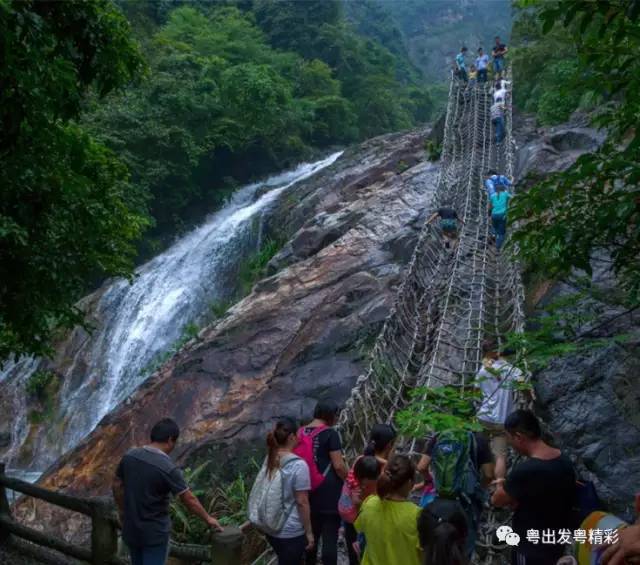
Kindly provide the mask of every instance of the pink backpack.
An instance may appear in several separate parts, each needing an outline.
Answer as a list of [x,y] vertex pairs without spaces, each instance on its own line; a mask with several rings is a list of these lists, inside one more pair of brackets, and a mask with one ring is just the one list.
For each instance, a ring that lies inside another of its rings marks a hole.
[[316,490],[323,482],[331,467],[331,461],[322,473],[318,468],[314,457],[313,442],[315,437],[328,428],[325,424],[314,428],[310,433],[305,433],[305,428],[300,428],[297,433],[298,445],[294,448],[293,452],[304,460],[307,464],[309,468],[311,485],[311,491]]
[[360,509],[353,503],[352,496],[352,488],[348,481],[345,480],[338,503],[338,512],[343,521],[352,524],[356,519]]

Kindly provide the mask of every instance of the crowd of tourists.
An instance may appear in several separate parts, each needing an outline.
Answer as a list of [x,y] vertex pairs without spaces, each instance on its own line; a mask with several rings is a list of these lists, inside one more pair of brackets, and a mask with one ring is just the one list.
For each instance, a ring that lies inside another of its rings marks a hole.
[[[473,560],[482,514],[491,505],[514,510],[508,535],[517,535],[519,543],[510,543],[514,565],[549,565],[578,562],[565,554],[568,546],[539,543],[531,538],[531,531],[562,531],[576,526],[577,483],[575,471],[569,458],[545,439],[538,419],[530,410],[517,408],[514,391],[525,375],[501,355],[494,343],[487,342],[476,384],[482,396],[476,413],[482,432],[443,430],[426,438],[420,458],[396,452],[397,432],[389,423],[373,424],[366,449],[347,466],[339,433],[335,428],[339,412],[338,405],[328,400],[317,403],[311,421],[301,426],[291,417],[279,418],[266,437],[266,457],[250,493],[248,519],[266,535],[280,565],[316,564],[337,565],[340,537],[345,542],[349,565],[467,565]],[[169,456],[179,437],[178,425],[168,418],[154,425],[148,445],[130,450],[120,461],[113,484],[114,497],[121,512],[123,540],[129,546],[132,565],[164,565],[168,552],[170,528],[168,506],[171,493],[214,530],[222,530],[219,521],[204,509]],[[619,542],[602,548],[600,563],[632,563],[640,554],[640,526],[631,526],[620,532]],[[508,447],[523,458],[509,469]]]
[[491,65],[494,78],[499,79],[503,77],[505,66],[505,56],[508,51],[507,46],[501,41],[500,37],[496,36],[494,45],[491,52],[491,59],[484,51],[482,47],[477,48],[477,55],[473,63],[471,63],[467,69],[467,55],[469,51],[466,46],[462,46],[459,53],[455,56],[455,71],[458,78],[463,81],[472,84],[488,82],[488,74]]
[[[493,170],[488,170],[484,184],[487,191],[488,211],[491,218],[490,236],[499,252],[506,238],[507,222],[507,212],[512,195],[513,180]],[[504,77],[506,45],[496,36],[492,55],[493,73],[495,81],[492,91],[492,103],[489,110],[496,145],[500,147],[506,136],[505,112],[507,96],[509,92],[510,84]],[[431,224],[438,218],[444,239],[444,244],[447,249],[455,248],[458,242],[458,231],[463,222],[451,201],[445,201],[433,214],[426,223]],[[472,85],[477,82],[484,83],[488,81],[489,57],[482,48],[478,48],[478,56],[468,72],[465,59],[468,48],[462,47],[455,60],[456,74],[459,79]]]

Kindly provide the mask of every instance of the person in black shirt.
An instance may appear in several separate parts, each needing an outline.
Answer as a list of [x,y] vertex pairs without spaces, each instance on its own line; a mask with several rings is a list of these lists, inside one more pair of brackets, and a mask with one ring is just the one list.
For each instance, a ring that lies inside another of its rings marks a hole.
[[436,218],[440,217],[440,227],[446,239],[445,246],[448,250],[450,246],[450,242],[455,246],[457,241],[458,225],[459,221],[462,225],[464,222],[458,216],[456,210],[452,207],[450,203],[445,203],[431,216],[427,222],[427,224],[431,224]]
[[505,63],[504,56],[508,50],[506,45],[502,43],[499,36],[495,36],[495,44],[492,50],[493,63],[494,71],[494,78],[501,78],[505,67]]
[[542,440],[540,424],[534,414],[527,410],[517,410],[509,415],[504,424],[508,442],[519,454],[527,456],[526,460],[516,465],[506,479],[497,479],[492,501],[495,506],[502,507],[510,506],[515,509],[512,521],[512,529],[521,537],[518,546],[514,547],[513,558],[514,565],[537,565],[555,564],[564,552],[564,546],[556,544],[535,543],[527,539],[528,530],[537,530],[542,538],[543,530],[553,530],[557,534],[558,530],[571,528],[571,510],[575,495],[575,473],[571,461],[557,449],[550,446]]
[[223,530],[218,521],[205,510],[186,484],[181,472],[169,456],[175,445],[179,436],[179,428],[173,420],[167,418],[155,423],[150,434],[151,443],[142,447],[129,450],[120,461],[112,485],[112,492],[121,517],[123,539],[129,548],[132,565],[165,565],[168,554],[171,525],[169,514],[169,505],[170,495],[177,496],[190,512],[202,519],[208,526],[215,530]]
[[[332,428],[337,419],[339,409],[336,403],[329,401],[321,401],[316,406],[313,420],[303,428],[303,433],[308,435],[314,432],[314,428],[325,427],[313,437],[313,455],[316,467],[323,473],[327,470],[324,480],[316,489],[311,491],[310,496],[311,519],[313,534],[317,544],[318,540],[322,538],[322,565],[337,565],[337,546],[338,536],[341,520],[338,510],[338,503],[341,493],[344,479],[347,477],[348,469],[343,457],[340,437],[336,430]],[[317,546],[307,552],[305,561],[307,565],[314,565],[317,561]]]

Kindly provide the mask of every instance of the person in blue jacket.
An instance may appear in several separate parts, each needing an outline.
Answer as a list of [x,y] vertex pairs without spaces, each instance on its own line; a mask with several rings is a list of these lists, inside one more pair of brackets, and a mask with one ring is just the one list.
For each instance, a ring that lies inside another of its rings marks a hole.
[[487,195],[489,199],[495,194],[497,185],[500,185],[508,189],[512,187],[512,183],[510,179],[504,175],[500,175],[494,170],[488,170],[487,173],[487,177],[485,180],[484,184],[487,191]]
[[457,75],[462,81],[467,82],[468,80],[468,76],[466,66],[465,57],[468,50],[466,46],[463,46],[460,51],[456,56],[455,60]]

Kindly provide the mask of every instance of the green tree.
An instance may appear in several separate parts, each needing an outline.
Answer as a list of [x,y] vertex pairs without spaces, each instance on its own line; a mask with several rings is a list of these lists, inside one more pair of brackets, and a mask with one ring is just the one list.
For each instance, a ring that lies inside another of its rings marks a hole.
[[544,2],[536,9],[545,31],[551,31],[559,20],[570,35],[579,59],[580,71],[576,79],[582,96],[605,101],[594,114],[595,125],[608,129],[609,139],[598,151],[582,156],[568,171],[552,175],[515,200],[512,219],[521,223],[515,234],[522,256],[548,275],[563,277],[576,268],[591,274],[591,260],[595,251],[612,260],[612,266],[631,302],[637,302],[640,295],[640,134],[637,127],[640,105],[637,93],[640,83],[640,61],[636,55],[640,49],[640,3],[604,1],[592,3],[571,0],[560,2]]
[[265,31],[271,45],[279,49],[293,51],[308,59],[314,58],[316,49],[319,39],[319,31],[326,25],[337,25],[341,20],[342,12],[340,0],[306,0],[302,2],[295,0],[255,0],[253,8],[258,25]]
[[109,275],[127,275],[131,272],[134,243],[145,225],[145,218],[135,212],[126,170],[111,152],[91,138],[74,121],[89,87],[100,97],[129,82],[143,67],[137,45],[131,40],[128,23],[107,0],[93,0],[81,3],[61,2],[25,2],[2,0],[0,4],[0,36],[3,58],[0,68],[0,166],[4,174],[0,193],[0,360],[11,354],[41,354],[46,352],[53,331],[60,326],[73,326],[83,318],[73,305],[92,279]]

